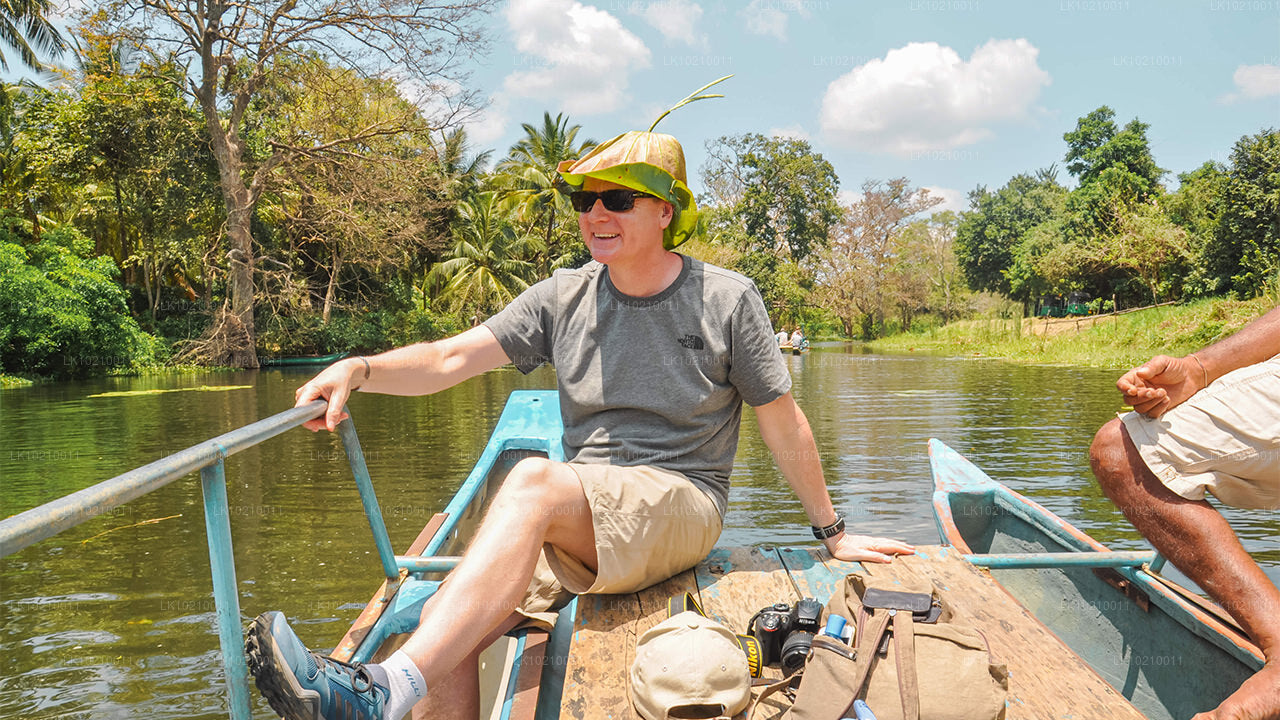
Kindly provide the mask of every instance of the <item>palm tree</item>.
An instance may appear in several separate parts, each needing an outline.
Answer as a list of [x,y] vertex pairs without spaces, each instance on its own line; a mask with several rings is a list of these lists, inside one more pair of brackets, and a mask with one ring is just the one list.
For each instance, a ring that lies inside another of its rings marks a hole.
[[429,282],[435,281],[444,284],[443,297],[457,308],[471,308],[482,314],[493,312],[513,299],[528,286],[535,266],[525,258],[528,252],[527,240],[522,240],[503,215],[496,191],[475,194],[458,205],[459,219],[454,232],[456,242],[448,259],[434,266],[428,276]]
[[[521,124],[526,136],[510,148],[508,156],[497,167],[498,172],[504,174],[509,188],[502,199],[513,206],[519,219],[543,229],[545,252],[541,269],[543,275],[548,275],[553,264],[551,257],[565,255],[564,242],[556,243],[557,220],[573,216],[567,200],[557,189],[559,178],[555,168],[562,160],[579,158],[595,146],[595,140],[585,140],[579,145],[575,145],[581,125],[570,126],[568,118],[560,114],[552,118],[549,113],[544,113],[544,122],[540,129],[529,123]],[[576,232],[563,233],[571,241],[576,241]]]
[[[51,0],[0,0],[0,48],[7,46],[16,49],[23,64],[31,70],[40,70],[40,62],[35,51],[52,52],[55,56],[67,48],[66,43],[57,29],[45,16],[52,8]],[[8,72],[9,66],[4,54],[0,50],[0,69]]]
[[433,214],[433,237],[437,233],[444,237],[440,242],[432,242],[420,252],[414,253],[406,263],[410,284],[416,286],[418,278],[422,278],[421,291],[414,296],[420,298],[422,309],[426,310],[432,286],[432,277],[429,272],[441,255],[447,253],[449,242],[460,219],[459,210],[462,203],[479,192],[481,180],[492,153],[489,149],[472,156],[465,128],[458,128],[443,135],[439,143],[433,143],[435,152],[434,165],[439,181],[434,197],[440,201],[440,209]]

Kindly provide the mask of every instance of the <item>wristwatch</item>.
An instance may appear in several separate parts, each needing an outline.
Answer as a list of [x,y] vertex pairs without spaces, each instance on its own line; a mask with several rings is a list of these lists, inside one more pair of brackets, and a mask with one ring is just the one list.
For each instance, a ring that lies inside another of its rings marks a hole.
[[845,521],[844,516],[837,512],[836,520],[832,524],[822,528],[811,526],[811,529],[816,539],[823,540],[833,537],[842,533],[845,529]]

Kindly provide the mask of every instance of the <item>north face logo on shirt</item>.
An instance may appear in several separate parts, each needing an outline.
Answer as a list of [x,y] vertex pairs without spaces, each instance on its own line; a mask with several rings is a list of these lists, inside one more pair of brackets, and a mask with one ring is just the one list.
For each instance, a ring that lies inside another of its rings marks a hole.
[[680,344],[687,349],[696,350],[703,350],[705,347],[705,343],[701,337],[693,334],[688,334],[678,340],[679,344]]

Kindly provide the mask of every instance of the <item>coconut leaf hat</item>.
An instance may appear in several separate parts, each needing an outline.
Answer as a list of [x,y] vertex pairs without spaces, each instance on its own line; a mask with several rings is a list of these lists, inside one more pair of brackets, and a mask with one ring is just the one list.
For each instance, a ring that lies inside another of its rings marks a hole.
[[674,210],[674,217],[664,232],[664,247],[670,251],[691,237],[697,224],[698,212],[694,197],[688,186],[685,159],[679,140],[670,135],[653,132],[653,128],[671,112],[694,101],[724,96],[717,94],[701,95],[702,91],[733,76],[725,76],[696,90],[660,116],[647,131],[628,131],[599,145],[581,159],[561,161],[556,169],[568,185],[578,189],[590,177],[653,195],[670,203]]

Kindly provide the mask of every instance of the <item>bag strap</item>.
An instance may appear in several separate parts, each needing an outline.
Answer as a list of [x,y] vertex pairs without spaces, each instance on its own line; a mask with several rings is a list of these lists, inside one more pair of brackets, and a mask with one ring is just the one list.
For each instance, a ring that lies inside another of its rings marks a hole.
[[919,689],[915,656],[913,618],[912,612],[897,611],[893,618],[893,641],[896,647],[895,656],[901,702],[904,720],[919,720]]
[[753,699],[745,716],[746,720],[750,720],[758,707],[763,704],[764,700],[770,696],[789,687],[795,678],[802,673],[802,669],[797,671],[788,676],[783,679],[766,686],[757,697]]
[[861,612],[865,614],[865,618],[860,617],[854,668],[850,684],[856,698],[861,695],[870,675],[872,666],[876,659],[882,638],[887,631],[891,617],[890,611],[862,608]]

